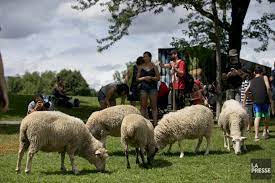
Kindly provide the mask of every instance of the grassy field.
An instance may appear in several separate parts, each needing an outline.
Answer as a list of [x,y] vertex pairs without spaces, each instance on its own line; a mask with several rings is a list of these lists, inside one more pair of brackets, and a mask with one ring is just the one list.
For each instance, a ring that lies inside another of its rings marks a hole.
[[[179,155],[178,145],[174,144],[171,154],[165,154],[166,149],[162,150],[156,155],[155,160],[151,169],[145,169],[136,165],[134,153],[132,150],[130,156],[131,170],[126,169],[126,163],[120,143],[120,139],[111,137],[107,139],[107,146],[110,156],[107,162],[107,173],[96,173],[94,166],[89,164],[87,161],[79,157],[75,160],[80,171],[80,175],[73,175],[71,169],[68,156],[66,156],[65,165],[69,171],[64,175],[60,170],[60,157],[58,153],[47,153],[39,152],[35,157],[33,161],[32,173],[28,176],[23,172],[17,176],[15,169],[17,158],[19,126],[0,126],[0,182],[95,182],[243,182],[251,182],[250,173],[250,160],[260,158],[272,158],[273,168],[273,180],[275,180],[274,166],[275,158],[275,127],[273,124],[270,130],[272,135],[270,139],[266,140],[261,139],[258,143],[253,141],[254,133],[252,132],[248,134],[248,140],[246,141],[248,152],[238,156],[234,155],[233,152],[229,153],[223,148],[223,140],[221,131],[215,126],[210,152],[208,156],[203,155],[205,148],[205,139],[202,144],[201,151],[198,156],[193,153],[196,143],[193,139],[184,141],[185,157],[180,160]],[[98,109],[98,105],[94,98],[80,98],[82,104],[86,105],[85,108],[66,110],[66,112],[85,119],[90,115],[91,111]],[[2,115],[0,119],[19,119],[23,117],[25,113],[21,113],[14,108],[14,112],[10,111],[9,114]],[[22,164],[24,169],[26,158],[26,153]],[[25,96],[17,100],[24,98]]]

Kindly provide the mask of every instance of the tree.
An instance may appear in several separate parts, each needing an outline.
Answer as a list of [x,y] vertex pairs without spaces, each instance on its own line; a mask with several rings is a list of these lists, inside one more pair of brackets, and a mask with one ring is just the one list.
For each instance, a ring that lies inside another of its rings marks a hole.
[[[99,40],[97,40],[99,44],[98,49],[100,51],[107,49],[124,36],[129,34],[128,30],[134,18],[145,12],[152,11],[157,14],[162,12],[166,8],[174,12],[175,7],[182,7],[188,10],[194,10],[193,13],[197,12],[205,19],[210,20],[201,26],[212,26],[212,31],[214,27],[213,24],[215,17],[211,10],[211,0],[199,0],[195,1],[191,0],[138,0],[140,1],[132,0],[109,0],[105,1],[95,0],[75,0],[79,3],[72,7],[79,10],[84,10],[98,3],[102,6],[103,10],[110,11],[111,17],[109,20],[111,24],[109,27],[108,36]],[[231,9],[231,25],[226,17],[226,11],[224,11],[222,18],[218,18],[217,25],[227,33],[229,41],[229,49],[236,49],[240,52],[241,47],[243,23],[250,1],[251,0],[232,0],[229,2],[225,0],[218,0],[217,2],[219,9],[224,10]],[[260,19],[252,20],[244,31],[248,35],[244,38],[249,38],[256,39],[262,42],[261,46],[257,51],[265,51],[270,37],[274,37],[275,31],[269,26],[268,22],[275,19],[275,15],[272,13],[268,13],[263,15]],[[214,31],[209,34],[209,38],[213,37]],[[199,32],[203,32],[203,30],[198,30]]]
[[92,93],[91,92],[88,85],[86,81],[81,74],[80,71],[75,71],[63,69],[56,75],[62,78],[65,82],[65,90],[67,94],[72,95],[77,95],[88,96]]
[[23,82],[22,84],[20,76],[14,76],[16,77],[9,76],[7,80],[8,92],[14,94],[18,94],[23,88]]

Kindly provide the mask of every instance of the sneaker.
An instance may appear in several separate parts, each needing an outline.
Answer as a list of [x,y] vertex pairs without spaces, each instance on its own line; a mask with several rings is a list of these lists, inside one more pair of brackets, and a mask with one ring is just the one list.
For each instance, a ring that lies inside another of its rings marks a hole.
[[260,140],[259,137],[255,137],[254,141],[256,142]]

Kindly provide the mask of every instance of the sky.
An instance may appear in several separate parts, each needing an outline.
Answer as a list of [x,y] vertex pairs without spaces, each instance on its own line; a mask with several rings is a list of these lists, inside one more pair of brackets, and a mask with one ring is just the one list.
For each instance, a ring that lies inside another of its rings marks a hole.
[[[186,16],[187,12],[181,8],[177,8],[175,12],[165,11],[161,14],[154,17],[152,13],[147,13],[143,14],[134,20],[129,30],[130,35],[124,37],[113,46],[107,50],[101,53],[97,53],[97,44],[96,39],[104,38],[107,34],[109,13],[105,12],[101,12],[100,7],[96,6],[84,11],[78,11],[71,8],[75,0],[0,0],[0,23],[2,30],[0,33],[0,48],[3,59],[5,72],[5,76],[23,75],[26,71],[31,72],[35,71],[42,72],[47,70],[58,71],[65,69],[79,70],[90,86],[92,88],[98,89],[113,80],[112,76],[115,70],[120,70],[126,69],[125,63],[131,61],[135,61],[137,57],[142,55],[144,51],[150,51],[153,55],[153,61],[158,58],[158,48],[169,48],[172,37],[182,37],[181,31],[184,25],[178,25],[179,18]],[[241,52],[241,58],[269,66],[272,66],[275,59],[275,42],[270,43],[266,52],[257,53],[253,49],[260,44],[256,41],[249,41],[248,44],[243,46]],[[251,19],[259,17],[265,12],[275,12],[275,3],[271,4],[264,0],[260,5],[254,1],[251,1],[245,21],[245,25]],[[275,21],[270,25],[275,29]]]

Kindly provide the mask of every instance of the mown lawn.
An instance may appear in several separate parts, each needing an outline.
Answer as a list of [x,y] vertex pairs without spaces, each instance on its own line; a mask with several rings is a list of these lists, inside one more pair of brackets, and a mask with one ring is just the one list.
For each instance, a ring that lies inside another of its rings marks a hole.
[[[26,153],[22,165],[22,173],[18,175],[15,172],[15,168],[17,159],[18,141],[19,126],[0,126],[0,182],[93,182],[223,182],[251,182],[250,173],[250,160],[260,158],[271,158],[273,169],[273,180],[275,180],[274,166],[275,158],[275,126],[273,125],[270,130],[272,135],[270,139],[266,140],[261,139],[259,142],[254,142],[254,132],[247,134],[248,140],[246,141],[248,152],[242,155],[237,156],[232,153],[228,153],[223,147],[223,140],[221,131],[215,126],[211,148],[208,156],[203,155],[205,148],[205,140],[203,141],[200,154],[196,156],[193,151],[197,141],[189,140],[184,141],[185,157],[180,160],[179,155],[178,145],[174,144],[171,154],[166,154],[165,149],[157,154],[152,169],[145,169],[135,164],[135,157],[132,150],[130,156],[131,170],[126,169],[126,164],[119,138],[109,137],[107,143],[107,147],[110,156],[107,162],[107,173],[96,173],[94,166],[89,164],[85,159],[79,158],[76,159],[77,165],[80,171],[80,175],[73,175],[71,169],[68,156],[66,156],[65,164],[69,171],[64,175],[60,170],[60,157],[58,153],[47,153],[39,152],[35,157],[33,161],[32,173],[29,175],[24,174],[24,168],[26,161]],[[87,100],[87,106],[91,111],[97,107],[90,106],[92,102],[90,98],[81,98],[81,102]],[[81,109],[75,116],[79,115],[83,119],[87,118],[89,111],[84,111],[82,116]],[[75,111],[69,111],[71,115]]]

